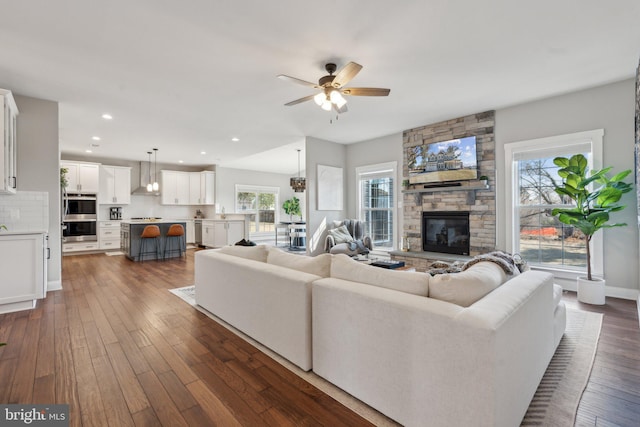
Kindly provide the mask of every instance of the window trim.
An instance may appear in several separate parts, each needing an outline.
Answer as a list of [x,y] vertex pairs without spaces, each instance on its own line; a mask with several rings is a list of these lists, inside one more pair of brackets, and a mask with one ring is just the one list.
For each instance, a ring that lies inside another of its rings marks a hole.
[[397,250],[398,238],[397,234],[398,226],[398,202],[397,198],[399,187],[398,188],[397,161],[387,162],[355,167],[355,183],[357,191],[357,204],[356,208],[357,212],[357,218],[362,220],[363,216],[362,203],[362,189],[360,182],[363,176],[370,176],[378,174],[392,177],[393,181],[393,205],[388,209],[392,211],[393,222],[392,225],[393,229],[392,244],[391,248],[378,248],[374,247],[374,252],[380,252],[385,253]]
[[[518,235],[514,228],[517,223],[515,216],[514,202],[518,197],[518,189],[515,184],[518,175],[514,158],[517,154],[525,152],[532,153],[539,151],[542,156],[550,151],[580,145],[591,144],[591,161],[589,167],[592,171],[602,169],[603,159],[603,150],[604,128],[587,131],[508,143],[504,145],[505,161],[505,194],[506,250],[512,253],[517,245]],[[594,276],[602,277],[604,272],[604,254],[603,233],[597,233],[592,237],[591,248],[591,261]],[[537,266],[532,267],[564,276],[578,277],[585,274],[586,270],[575,270],[564,267]]]

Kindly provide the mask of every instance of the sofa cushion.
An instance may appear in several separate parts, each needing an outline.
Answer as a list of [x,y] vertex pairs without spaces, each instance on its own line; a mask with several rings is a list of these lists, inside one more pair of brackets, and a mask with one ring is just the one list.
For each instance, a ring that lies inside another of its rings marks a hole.
[[557,307],[562,299],[563,289],[560,285],[554,283],[553,288],[553,307]]
[[349,232],[345,225],[342,225],[334,229],[330,229],[326,232],[334,238],[335,244],[348,243],[354,241],[354,239]]
[[225,246],[217,250],[220,251],[219,252],[243,258],[250,259],[262,262],[267,262],[267,258],[268,252],[266,245],[259,245],[255,246]]
[[303,255],[299,255],[288,253],[280,249],[271,246],[268,251],[267,263],[315,275],[322,277],[329,277],[330,272],[331,258],[331,254],[321,254],[314,257],[310,257]]
[[429,284],[429,297],[453,303],[464,307],[468,307],[504,283],[507,279],[507,275],[503,269],[498,265],[492,262],[483,261],[475,264],[463,272],[437,275],[431,278]]
[[356,261],[343,254],[338,255],[334,255],[331,264],[331,277],[354,282],[358,282],[399,291],[421,296],[427,296],[429,287],[429,275],[421,273],[402,271],[397,271],[371,266],[361,262]]

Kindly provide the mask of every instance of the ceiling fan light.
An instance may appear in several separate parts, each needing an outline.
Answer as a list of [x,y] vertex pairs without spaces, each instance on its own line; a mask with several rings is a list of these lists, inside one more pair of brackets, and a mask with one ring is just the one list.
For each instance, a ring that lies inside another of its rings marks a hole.
[[325,96],[323,92],[321,92],[314,96],[314,101],[318,106],[322,106],[322,105],[325,100]]
[[153,187],[152,183],[148,183],[146,187],[147,191],[147,192],[151,192],[153,191]]
[[332,90],[330,94],[330,101],[338,105],[340,104],[343,105],[347,102],[346,101],[342,95],[338,90]]
[[153,191],[157,191],[159,190],[159,186],[158,182],[154,182],[152,185],[152,187]]
[[325,100],[321,106],[322,109],[326,111],[331,111],[332,107],[332,103],[328,100]]

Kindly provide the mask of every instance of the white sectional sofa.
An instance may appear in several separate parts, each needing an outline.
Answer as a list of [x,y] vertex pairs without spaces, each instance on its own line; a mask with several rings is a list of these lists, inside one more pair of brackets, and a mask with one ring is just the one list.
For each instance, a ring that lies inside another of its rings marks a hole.
[[566,318],[560,288],[553,285],[551,274],[529,271],[514,277],[508,275],[498,266],[489,262],[481,262],[461,273],[431,277],[424,273],[391,271],[364,265],[344,255],[324,255],[312,258],[284,253],[278,249],[262,247],[237,248],[196,252],[196,302],[205,308],[305,370],[312,369],[315,373],[391,418],[407,426],[518,426],[565,329]]

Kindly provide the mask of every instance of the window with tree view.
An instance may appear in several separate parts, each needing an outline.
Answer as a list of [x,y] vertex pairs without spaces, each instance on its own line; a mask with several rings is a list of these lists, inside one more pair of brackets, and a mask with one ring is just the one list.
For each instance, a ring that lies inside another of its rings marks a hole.
[[394,213],[395,208],[394,191],[395,164],[381,164],[357,169],[360,190],[359,217],[366,225],[366,234],[371,237],[375,249],[388,251],[394,248],[395,222]]
[[[555,156],[549,157],[520,160],[516,161],[518,200],[514,202],[516,224],[519,229],[519,236],[516,236],[516,249],[526,261],[532,264],[558,268],[578,269],[585,268],[586,257],[585,240],[584,236],[578,229],[559,222],[557,218],[551,215],[552,210],[557,207],[566,207],[571,201],[560,197],[554,190],[554,184],[561,183],[562,179],[557,174],[559,167],[553,163]],[[588,158],[590,153],[582,153]]]
[[250,225],[249,230],[252,236],[258,235],[261,233],[273,235],[275,229],[278,201],[278,194],[279,192],[277,188],[237,186],[236,191],[236,208],[237,212],[250,214],[248,218]]

